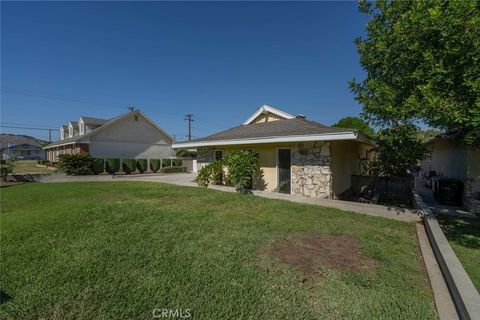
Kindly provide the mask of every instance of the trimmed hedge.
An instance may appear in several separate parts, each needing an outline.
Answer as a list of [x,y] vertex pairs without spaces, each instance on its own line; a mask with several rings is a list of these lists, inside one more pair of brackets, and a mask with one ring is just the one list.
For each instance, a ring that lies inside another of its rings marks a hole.
[[155,173],[160,169],[160,165],[161,161],[160,159],[151,159],[150,162],[150,170]]
[[135,171],[136,169],[136,160],[134,159],[123,159],[122,162],[122,167],[123,171],[127,174],[129,174]]
[[182,173],[187,172],[187,168],[185,167],[178,167],[169,166],[171,167],[166,167],[162,168],[160,172],[165,173]]
[[171,164],[171,166],[176,167],[181,167],[182,165],[182,160],[180,159],[172,159]]
[[171,159],[162,159],[162,168],[165,167],[169,167],[173,166],[170,164],[172,163]]
[[105,169],[109,174],[113,174],[119,171],[120,169],[120,160],[116,158],[107,158],[106,161],[105,165]]
[[148,167],[148,163],[146,159],[138,159],[137,158],[136,167],[140,173],[143,173],[147,171]]
[[98,174],[103,173],[104,169],[104,159],[102,158],[95,158],[91,160],[93,161],[92,162],[91,167],[92,171],[94,174]]

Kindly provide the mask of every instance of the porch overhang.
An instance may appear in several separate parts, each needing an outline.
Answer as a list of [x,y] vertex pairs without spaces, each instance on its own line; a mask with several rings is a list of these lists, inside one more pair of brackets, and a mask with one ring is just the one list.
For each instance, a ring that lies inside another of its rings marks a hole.
[[349,131],[344,132],[328,133],[312,135],[294,135],[284,136],[264,137],[221,140],[210,140],[174,143],[171,147],[175,149],[182,148],[193,148],[213,146],[238,145],[259,144],[275,143],[296,142],[330,141],[343,140],[356,140],[363,143],[372,144],[369,138],[359,132]]

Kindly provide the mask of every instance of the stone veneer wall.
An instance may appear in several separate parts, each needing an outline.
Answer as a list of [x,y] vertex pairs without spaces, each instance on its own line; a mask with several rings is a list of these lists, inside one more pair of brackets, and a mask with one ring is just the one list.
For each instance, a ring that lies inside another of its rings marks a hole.
[[299,144],[292,149],[292,170],[291,174],[292,186],[292,194],[301,195],[311,197],[331,198],[332,192],[332,172],[330,166],[331,162],[330,151],[330,142],[316,142],[312,144]]

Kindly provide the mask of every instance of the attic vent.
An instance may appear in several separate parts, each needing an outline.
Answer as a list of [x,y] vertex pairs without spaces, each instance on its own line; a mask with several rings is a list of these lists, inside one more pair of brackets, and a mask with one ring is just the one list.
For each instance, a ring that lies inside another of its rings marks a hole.
[[297,118],[305,119],[306,118],[305,115],[301,114],[300,114],[296,116],[298,117]]
[[139,116],[137,115],[135,115],[134,118],[135,121],[138,121],[139,120]]

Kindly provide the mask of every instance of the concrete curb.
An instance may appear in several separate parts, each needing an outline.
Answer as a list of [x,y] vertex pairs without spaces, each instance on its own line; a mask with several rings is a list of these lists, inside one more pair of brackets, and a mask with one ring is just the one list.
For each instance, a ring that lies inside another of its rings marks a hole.
[[427,271],[430,282],[430,284],[433,294],[436,308],[440,320],[458,320],[459,318],[458,314],[444,278],[436,259],[431,246],[423,223],[417,223],[416,225],[417,235],[423,260]]
[[415,204],[424,211],[424,223],[427,235],[430,241],[430,243],[451,295],[460,319],[473,320],[480,320],[480,296],[458,258],[455,254],[439,225],[434,215],[428,207],[423,201],[416,191],[412,191]]

